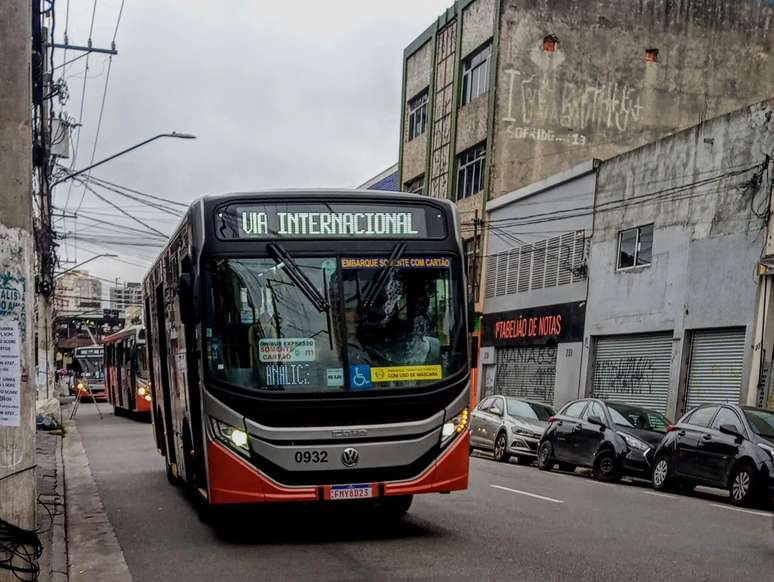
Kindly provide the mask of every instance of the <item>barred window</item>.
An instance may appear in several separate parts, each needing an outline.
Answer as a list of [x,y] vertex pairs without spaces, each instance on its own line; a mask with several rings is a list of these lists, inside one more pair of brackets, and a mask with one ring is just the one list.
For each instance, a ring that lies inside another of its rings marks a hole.
[[408,105],[409,113],[409,125],[408,142],[419,136],[426,132],[427,119],[428,89],[425,89],[418,95],[409,101]]
[[405,183],[404,190],[407,192],[418,194],[424,194],[425,178],[423,174]]
[[489,76],[491,49],[491,44],[488,44],[463,61],[462,90],[462,105],[468,104],[477,97],[487,92],[489,85]]
[[462,200],[483,191],[484,185],[484,178],[486,151],[486,144],[482,143],[467,150],[459,154],[457,162],[457,183],[456,188],[457,196],[457,200]]

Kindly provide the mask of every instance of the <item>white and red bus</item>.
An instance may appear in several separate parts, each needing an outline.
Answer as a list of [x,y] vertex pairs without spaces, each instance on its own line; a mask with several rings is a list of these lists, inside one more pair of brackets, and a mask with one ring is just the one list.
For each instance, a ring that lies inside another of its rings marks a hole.
[[136,419],[147,419],[150,415],[152,397],[151,394],[145,336],[145,329],[140,325],[134,325],[125,328],[103,339],[104,353],[105,385],[109,402],[113,405],[114,414],[130,416]]
[[452,203],[408,194],[359,191],[282,191],[206,197],[195,202],[144,280],[144,299],[155,434],[171,482],[186,484],[210,505],[365,498],[392,516],[404,514],[414,494],[460,490],[468,487],[468,417],[470,377],[465,273],[457,213]]
[[92,398],[96,400],[106,400],[106,396],[103,354],[103,345],[96,344],[75,348],[73,353],[74,365],[74,376],[73,380],[76,393],[80,392],[82,398]]

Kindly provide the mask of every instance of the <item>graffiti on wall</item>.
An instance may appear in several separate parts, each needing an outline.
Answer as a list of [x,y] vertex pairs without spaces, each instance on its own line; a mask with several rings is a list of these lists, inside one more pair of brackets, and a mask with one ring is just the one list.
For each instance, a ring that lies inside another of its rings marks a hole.
[[651,394],[653,390],[655,367],[652,359],[644,356],[634,356],[626,358],[598,360],[594,364],[594,389],[597,394],[625,394],[632,395]]
[[[515,377],[521,380],[516,387],[518,393],[542,400],[550,399],[554,389],[556,362],[556,348],[551,348],[544,346],[536,346],[515,350],[504,350],[498,355],[497,374],[503,383],[513,388]],[[525,374],[525,368],[528,370]]]
[[[624,132],[637,125],[643,118],[643,107],[638,89],[626,83],[599,81],[576,83],[558,77],[554,71],[543,74],[527,74],[515,69],[510,69],[506,71],[509,88],[507,106],[502,121],[513,126],[508,135],[513,138],[540,141],[564,141],[572,145],[585,145],[588,132],[596,130]],[[561,127],[574,131],[574,135],[559,135],[544,128]],[[529,131],[542,127],[544,131]]]

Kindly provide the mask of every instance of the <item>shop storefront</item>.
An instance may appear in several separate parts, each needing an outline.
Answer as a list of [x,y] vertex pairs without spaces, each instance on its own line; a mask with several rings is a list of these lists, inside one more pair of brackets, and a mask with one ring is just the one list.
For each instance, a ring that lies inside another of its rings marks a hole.
[[484,391],[486,395],[497,394],[530,399],[559,406],[578,395],[581,347],[585,314],[585,302],[575,302],[496,313],[485,314],[483,321],[482,352]]

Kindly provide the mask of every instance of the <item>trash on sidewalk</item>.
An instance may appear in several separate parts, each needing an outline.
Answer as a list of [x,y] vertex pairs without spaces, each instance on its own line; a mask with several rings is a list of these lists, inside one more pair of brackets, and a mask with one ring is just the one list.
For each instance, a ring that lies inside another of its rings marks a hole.
[[60,404],[57,398],[39,399],[36,403],[36,429],[46,431],[53,431],[61,428],[60,415]]

